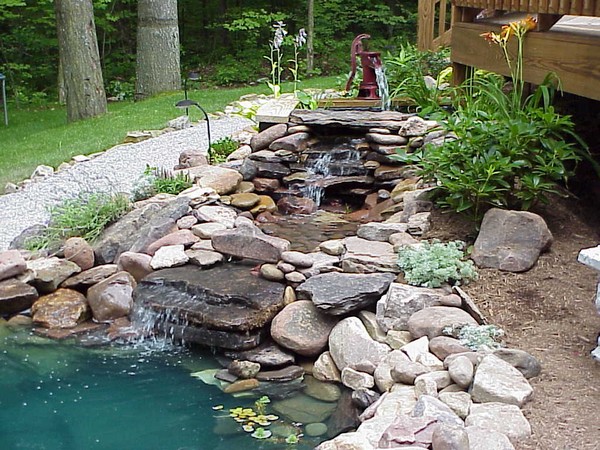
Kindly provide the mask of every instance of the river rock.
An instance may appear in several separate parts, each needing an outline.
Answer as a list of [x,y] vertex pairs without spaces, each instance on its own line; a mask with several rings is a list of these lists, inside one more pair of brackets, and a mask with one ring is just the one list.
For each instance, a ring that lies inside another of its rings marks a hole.
[[31,310],[34,323],[46,328],[72,328],[90,318],[90,309],[87,301],[84,295],[76,291],[68,289],[59,289],[52,293],[41,297],[32,305]]
[[150,256],[154,256],[157,250],[165,246],[183,245],[185,247],[189,247],[200,239],[191,231],[186,229],[183,229],[167,235],[161,238],[149,245],[146,251]]
[[373,390],[369,389],[357,389],[352,392],[352,401],[360,410],[364,410],[368,407],[374,403],[380,398],[381,394]]
[[237,217],[237,213],[234,209],[225,206],[211,205],[205,205],[194,210],[195,217],[201,222],[212,222],[221,224],[229,228],[233,228]]
[[222,254],[220,253],[208,250],[192,250],[190,249],[185,251],[186,257],[187,255],[189,259],[189,263],[193,264],[202,268],[210,267],[223,261],[224,258]]
[[283,261],[293,265],[298,268],[305,268],[313,266],[313,259],[312,254],[308,254],[297,251],[286,251],[282,253],[281,257]]
[[248,379],[238,380],[227,386],[223,388],[223,392],[227,394],[233,394],[233,393],[249,391],[257,388],[260,386],[260,382],[256,379],[252,378]]
[[252,266],[229,263],[207,270],[200,270],[192,265],[157,271],[144,278],[138,285],[134,292],[135,310],[149,309],[159,312],[176,311],[177,315],[159,324],[162,329],[172,329],[176,337],[181,337],[187,342],[233,350],[246,350],[257,346],[263,339],[266,333],[263,329],[283,307],[284,302],[283,297],[285,286],[254,276],[250,270]]
[[106,228],[93,246],[97,264],[104,264],[113,263],[124,251],[143,252],[149,244],[172,231],[176,227],[175,222],[188,213],[190,199],[185,197],[179,197],[165,204],[151,203],[132,211],[113,224]]
[[72,262],[54,257],[43,258],[27,261],[27,267],[32,273],[32,279],[29,284],[33,285],[40,294],[44,294],[54,292],[62,282],[72,275],[81,271],[80,267],[76,264]]
[[308,375],[303,379],[306,386],[303,392],[307,395],[322,401],[331,402],[337,401],[341,395],[341,391],[337,384],[322,381],[318,380],[312,376]]
[[252,181],[253,185],[257,192],[271,192],[276,190],[280,188],[281,184],[279,180],[275,179],[265,178],[259,177],[255,177]]
[[386,146],[390,146],[396,148],[400,146],[404,145],[408,143],[408,139],[406,137],[397,135],[389,134],[383,134],[372,132],[370,132],[365,135],[366,141]]
[[323,442],[316,447],[315,450],[374,450],[375,446],[370,441],[367,437],[360,433],[356,432],[350,432],[339,435],[333,439]]
[[267,195],[259,195],[259,201],[249,212],[254,215],[258,215],[262,213],[273,213],[277,212],[277,206],[274,201],[273,198]]
[[342,255],[345,251],[345,247],[343,241],[344,240],[337,239],[333,240],[329,240],[319,244],[319,249],[324,253],[328,255],[334,256],[338,256]]
[[382,343],[386,343],[386,334],[377,323],[376,316],[373,312],[367,310],[363,310],[358,312],[357,316],[361,320],[368,332],[371,337],[375,340]]
[[453,410],[460,418],[464,420],[468,416],[472,402],[470,394],[460,391],[462,392],[440,392],[438,396],[439,400],[446,404],[449,408]]
[[433,432],[437,425],[435,418],[429,417],[413,417],[401,415],[386,429],[378,443],[378,448],[408,448],[412,450],[420,448],[430,448]]
[[475,402],[501,402],[516,405],[520,407],[533,397],[533,389],[521,372],[505,361],[494,355],[487,355],[482,359],[477,368],[473,382],[472,397]]
[[469,416],[465,420],[466,427],[476,426],[501,433],[507,436],[513,444],[520,440],[528,438],[531,434],[531,428],[529,423],[518,406],[501,403],[492,402],[479,404],[474,403],[471,407]]
[[291,172],[289,168],[285,164],[279,163],[274,163],[262,162],[256,161],[255,163],[257,170],[257,176],[267,178],[280,179],[290,174]]
[[294,272],[286,273],[284,277],[288,282],[295,284],[299,284],[302,283],[306,281],[306,276],[303,274],[297,271],[292,271]]
[[493,208],[485,214],[478,237],[475,242],[471,257],[478,267],[485,268],[493,268],[513,272],[521,272],[531,269],[541,253],[549,249],[552,243],[552,235],[543,219],[534,213],[523,211],[509,211]]
[[231,205],[237,208],[244,210],[250,209],[256,205],[260,200],[259,195],[252,193],[236,193],[231,195]]
[[260,273],[262,277],[268,280],[273,281],[281,281],[285,279],[285,273],[279,269],[277,265],[271,264],[262,264],[260,268]]
[[324,273],[312,277],[296,289],[297,294],[302,294],[310,298],[321,311],[334,315],[341,315],[364,308],[369,305],[375,303],[384,291],[385,292],[395,277],[391,274],[357,274],[335,273]]
[[180,266],[185,264],[189,261],[189,257],[185,253],[184,245],[166,245],[158,249],[152,258],[150,265],[155,270]]
[[432,380],[435,384],[438,392],[452,384],[452,380],[448,371],[444,370],[438,370],[436,371],[432,371],[418,376],[415,380],[415,384],[420,380]]
[[200,166],[174,171],[175,174],[184,173],[190,176],[196,185],[203,188],[212,188],[220,195],[225,195],[235,192],[237,187],[242,180],[242,175],[236,170],[226,168],[218,166],[206,165],[208,166]]
[[341,382],[341,374],[334,361],[329,351],[328,351],[321,354],[317,359],[314,364],[312,373],[315,378],[320,381],[331,382]]
[[448,364],[448,371],[451,378],[457,385],[465,389],[469,387],[473,379],[474,369],[473,365],[469,359],[463,355],[459,357],[455,358],[452,362]]
[[434,431],[432,437],[432,450],[470,450],[469,439],[464,427],[460,426],[456,426],[440,425]]
[[422,395],[418,400],[414,407],[411,415],[414,417],[433,417],[440,423],[451,426],[463,427],[464,423],[449,407],[438,399],[434,397],[426,395]]
[[18,250],[8,250],[6,251],[0,252],[0,280],[3,280],[17,276],[23,273],[27,270],[27,264],[25,260],[21,254]]
[[392,235],[399,233],[403,233],[407,231],[408,225],[404,223],[392,223],[370,222],[359,226],[357,230],[357,236],[366,240],[375,241],[387,242]]
[[290,242],[284,239],[279,238],[266,235],[256,226],[249,224],[248,223],[231,230],[226,230],[214,233],[211,240],[215,250],[225,254],[243,258],[247,258],[267,262],[277,263],[281,258],[282,252],[289,250]]
[[93,267],[94,267],[95,258],[93,249],[89,243],[84,239],[80,237],[73,237],[68,239],[67,239],[64,245],[63,251],[65,259],[66,259],[75,263],[84,271]]
[[407,359],[399,362],[393,366],[390,373],[392,378],[394,382],[406,384],[414,384],[416,378],[422,375],[431,371],[431,369],[419,363],[413,362]]
[[253,362],[241,360],[234,360],[229,364],[228,369],[227,367],[228,372],[239,378],[243,379],[247,379],[254,378],[258,373],[261,369],[260,364]]
[[443,361],[447,358],[446,357],[452,354],[461,353],[470,351],[467,347],[461,344],[459,340],[448,336],[437,336],[430,340],[429,345],[429,350],[437,357]]
[[15,279],[11,279],[0,282],[0,316],[15,314],[29,309],[38,298],[38,293],[34,287]]
[[294,364],[295,360],[295,355],[281,348],[271,341],[269,340],[262,343],[257,347],[252,349],[238,352],[225,352],[225,356],[232,359],[236,359],[245,360],[258,363],[263,367],[277,367]]
[[133,290],[137,284],[134,278],[128,272],[119,272],[93,286],[88,291],[87,298],[95,320],[99,322],[111,321],[129,314],[133,301],[132,296]]
[[[179,155],[179,164],[174,168],[179,169],[205,165],[209,164],[206,155],[203,151],[197,148],[183,150]],[[180,116],[182,117],[173,120],[180,120],[188,122],[184,127],[177,129],[187,128],[191,126],[190,121],[188,116]]]
[[346,249],[346,251],[342,257],[342,263],[351,265],[363,273],[382,272],[389,272],[398,273],[400,270],[397,264],[397,255],[394,251],[392,245],[386,242],[370,241],[354,236],[343,239],[343,244]]
[[330,332],[336,324],[338,320],[320,312],[311,301],[303,300],[292,303],[288,305],[279,313],[275,317],[271,325],[271,335],[274,341],[283,347],[293,351],[304,356],[315,356],[322,352],[327,345]]
[[[108,278],[113,275],[119,270],[117,264],[108,264],[106,265],[101,265],[84,271],[68,278],[61,284],[61,288],[84,290]],[[149,255],[144,255],[149,258]]]
[[374,380],[373,376],[367,373],[355,370],[345,366],[341,373],[342,383],[347,387],[353,390],[362,389],[371,389],[374,385]]
[[507,362],[521,372],[525,378],[529,379],[538,376],[541,372],[541,364],[536,358],[527,352],[519,349],[501,348],[494,351],[494,355]]
[[398,133],[401,136],[409,137],[420,136],[424,135],[428,130],[428,125],[425,120],[418,116],[412,116],[407,119],[402,125]]
[[396,350],[391,350],[377,366],[374,372],[374,377],[376,385],[381,392],[389,391],[393,386],[395,382],[391,374],[393,368],[405,361],[408,361],[408,357],[402,351]]
[[360,320],[355,317],[349,317],[339,322],[333,329],[329,336],[329,346],[331,355],[337,367],[341,369],[348,367],[354,368],[356,365],[368,360],[376,366],[380,363],[391,350],[388,346],[377,342],[370,337],[366,329]]
[[309,198],[290,196],[284,196],[277,202],[277,206],[280,212],[285,215],[301,214],[305,215],[312,214],[318,209],[316,204],[313,200]]
[[269,146],[269,150],[285,150],[293,152],[300,152],[304,150],[308,147],[310,135],[307,133],[301,132],[299,133],[295,133],[278,139],[272,142]]
[[272,405],[274,411],[290,420],[290,421],[304,423],[313,423],[324,422],[331,415],[337,405],[332,402],[322,402],[304,394],[300,394],[291,398],[273,402]]
[[259,133],[252,136],[250,143],[250,148],[251,146],[253,152],[255,152],[268,148],[271,143],[277,139],[284,137],[287,133],[287,124],[277,124],[265,129]]
[[207,222],[199,224],[193,226],[191,230],[194,235],[201,239],[211,239],[213,234],[218,231],[222,231],[230,228],[234,228],[231,226],[229,227],[222,223],[214,222]]
[[464,428],[467,433],[469,441],[469,450],[514,450],[514,447],[507,436],[505,434],[485,428],[477,426],[468,426]]
[[117,265],[118,270],[128,271],[134,278],[138,282],[153,271],[151,264],[152,256],[143,253],[127,252],[122,252],[118,258]]
[[411,316],[416,312],[424,308],[441,304],[442,298],[445,294],[443,290],[439,289],[433,289],[411,286],[407,284],[396,283],[392,283],[387,293],[381,297],[377,304],[377,314],[378,322],[384,330],[408,330],[408,322]]
[[456,325],[470,325],[477,326],[475,319],[462,309],[442,306],[433,306],[418,311],[412,315],[408,321],[408,329],[414,338],[418,338],[427,335],[430,339],[443,334],[444,328]]
[[274,151],[266,150],[261,150],[249,155],[250,159],[257,161],[263,162],[276,163],[282,162],[282,158],[276,155]]

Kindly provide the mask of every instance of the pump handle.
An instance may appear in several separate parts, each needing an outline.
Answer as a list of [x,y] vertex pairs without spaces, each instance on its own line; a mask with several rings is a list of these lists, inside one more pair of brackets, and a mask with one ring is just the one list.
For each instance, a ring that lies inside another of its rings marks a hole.
[[368,34],[361,34],[356,36],[353,41],[351,45],[351,72],[350,76],[346,85],[346,92],[351,90],[352,83],[356,74],[357,66],[356,58],[357,54],[363,52],[362,39],[369,39],[372,37]]

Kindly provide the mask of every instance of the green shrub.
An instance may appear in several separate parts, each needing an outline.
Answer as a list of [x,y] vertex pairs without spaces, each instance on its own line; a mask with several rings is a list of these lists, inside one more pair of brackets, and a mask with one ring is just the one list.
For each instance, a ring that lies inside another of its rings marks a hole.
[[485,349],[494,350],[502,347],[501,343],[497,342],[497,340],[504,336],[504,331],[495,325],[481,325],[477,326],[471,325],[461,325],[457,326],[447,327],[443,329],[444,334],[457,338],[461,344],[467,347],[473,351],[477,351],[481,349]]
[[237,150],[239,146],[239,142],[229,137],[224,137],[211,144],[211,157],[213,163],[220,163],[225,162],[228,156],[236,150]]
[[402,247],[399,252],[398,265],[403,270],[405,279],[409,284],[432,288],[439,287],[444,283],[458,284],[462,282],[467,282],[477,278],[477,273],[471,261],[464,261],[463,242],[459,241],[445,243],[435,240],[431,243],[424,241],[417,245]]
[[35,250],[60,246],[63,241],[71,237],[81,237],[89,242],[93,242],[107,226],[114,222],[130,210],[130,202],[124,195],[95,194],[85,194],[73,199],[69,199],[50,209],[51,218],[43,235],[29,239],[26,244],[27,249]]
[[183,173],[179,173],[176,175],[166,169],[147,166],[141,177],[136,182],[131,194],[132,201],[140,201],[151,197],[157,194],[162,193],[176,195],[193,186],[193,182],[187,174]]

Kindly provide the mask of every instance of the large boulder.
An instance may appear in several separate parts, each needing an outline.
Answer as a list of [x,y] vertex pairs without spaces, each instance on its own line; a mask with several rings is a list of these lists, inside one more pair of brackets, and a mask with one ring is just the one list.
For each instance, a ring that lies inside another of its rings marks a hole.
[[342,315],[362,309],[376,302],[379,298],[388,288],[394,278],[393,274],[386,273],[364,274],[351,274],[330,272],[313,276],[296,288],[296,293],[308,296],[319,310],[334,315]]
[[392,283],[388,291],[377,303],[377,309],[376,311],[378,324],[386,331],[391,330],[408,330],[408,319],[416,312],[426,307],[442,305],[442,299],[446,294],[440,289],[433,289],[411,286],[406,284],[396,283]]
[[34,302],[38,299],[38,294],[35,288],[18,280],[12,279],[0,282],[0,316],[15,314],[30,308]]
[[219,195],[224,195],[235,192],[239,184],[242,180],[242,175],[236,170],[230,169],[223,167],[208,165],[203,165],[175,171],[175,175],[182,173],[188,175],[198,187],[214,189]]
[[55,257],[41,258],[33,260],[27,262],[27,267],[31,274],[31,281],[28,282],[35,287],[40,294],[45,294],[53,292],[57,290],[60,284],[72,275],[81,272],[80,267],[75,263]]
[[297,301],[288,305],[280,312],[275,317],[271,325],[271,335],[274,341],[283,347],[293,351],[304,356],[315,356],[321,353],[327,345],[330,332],[337,322],[337,319],[328,316],[319,311],[311,301]]
[[84,271],[68,278],[62,283],[60,287],[80,290],[84,290],[102,281],[115,274],[119,270],[117,265],[113,264],[107,264],[105,265],[101,265]]
[[469,427],[474,426],[501,433],[507,436],[513,444],[521,440],[528,438],[531,434],[531,427],[529,423],[518,406],[503,403],[491,402],[492,403],[474,404],[471,407],[469,416],[465,419],[465,426]]
[[39,298],[33,305],[31,309],[34,323],[46,328],[73,328],[90,317],[90,308],[84,295],[76,291],[68,289],[60,289],[52,293]]
[[369,273],[378,272],[389,272],[398,273],[400,270],[397,264],[397,255],[391,244],[384,242],[371,241],[354,236],[343,239],[343,241],[346,251],[342,257],[342,265],[350,268],[355,272]]
[[372,364],[375,368],[380,363],[391,350],[391,348],[385,344],[380,343],[371,338],[362,322],[356,317],[349,317],[339,322],[333,329],[329,336],[329,343],[330,353],[338,369],[342,370],[346,367],[354,368],[366,362]]
[[102,264],[113,263],[121,253],[128,251],[139,253],[144,252],[151,243],[177,229],[175,222],[188,213],[190,199],[186,197],[179,197],[165,204],[150,203],[129,213],[103,231],[100,237],[93,246],[97,263]]
[[478,325],[474,318],[465,311],[459,308],[442,306],[433,306],[418,311],[411,316],[407,324],[411,335],[416,339],[427,335],[429,339],[433,339],[434,337],[443,335],[443,330],[447,327],[451,327],[454,325],[471,325],[476,326]]
[[164,332],[172,333],[175,338],[182,339],[187,342],[233,350],[244,350],[256,347],[264,338],[267,333],[265,328],[284,306],[284,285],[259,278],[252,274],[251,266],[243,264],[227,264],[207,270],[201,270],[194,265],[156,271],[144,278],[134,290],[134,322],[144,322],[144,317],[149,313],[159,317],[157,327]]
[[95,262],[95,258],[93,249],[89,243],[84,239],[80,237],[73,237],[68,239],[67,239],[64,245],[63,251],[65,259],[66,259],[75,263],[84,271],[93,267]]
[[288,250],[290,246],[290,242],[284,239],[279,238],[266,235],[257,227],[247,222],[242,222],[237,228],[215,232],[212,237],[212,244],[215,250],[222,253],[233,256],[252,259],[260,261],[276,263],[281,259],[281,253]]
[[552,235],[543,219],[534,213],[522,211],[509,211],[493,208],[486,213],[482,222],[480,232],[475,242],[471,257],[478,267],[485,268],[493,268],[513,272],[522,272],[530,269],[536,262],[540,254],[549,249],[552,242]]
[[128,315],[130,311],[133,302],[132,295],[136,282],[132,275],[123,271],[117,273],[93,286],[88,291],[88,302],[92,310],[94,319],[99,322],[105,322],[114,320]]
[[253,153],[268,148],[271,143],[277,139],[284,137],[287,133],[287,128],[288,128],[286,124],[277,124],[265,129],[261,132],[252,136],[250,143]]

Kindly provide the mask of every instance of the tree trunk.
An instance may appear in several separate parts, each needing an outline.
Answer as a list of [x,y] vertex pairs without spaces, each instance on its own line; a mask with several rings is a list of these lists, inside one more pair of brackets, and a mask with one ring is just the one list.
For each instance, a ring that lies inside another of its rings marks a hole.
[[180,54],[179,33],[177,11],[177,0],[138,0],[138,22],[136,68],[136,99],[141,99],[161,92],[181,90]]
[[307,35],[307,72],[310,74],[314,69],[314,31],[315,27],[314,8],[314,0],[308,0],[307,3],[308,14]]
[[92,0],[54,0],[55,6],[60,63],[62,70],[67,107],[67,117],[69,122],[104,114],[107,110],[106,96],[103,84],[103,80],[94,21]]

